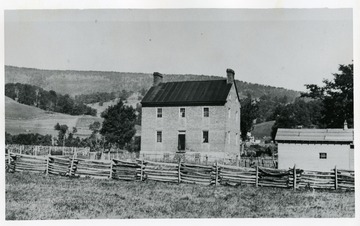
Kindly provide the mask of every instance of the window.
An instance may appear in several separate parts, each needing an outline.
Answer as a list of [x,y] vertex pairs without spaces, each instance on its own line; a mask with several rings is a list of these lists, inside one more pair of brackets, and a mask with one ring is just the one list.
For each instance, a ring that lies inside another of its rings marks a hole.
[[209,117],[209,109],[210,108],[206,107],[205,106],[203,114],[205,118],[206,117]]
[[238,138],[238,133],[236,133],[236,139],[235,137],[236,141],[236,145],[238,145],[238,141],[239,137]]
[[232,109],[228,108],[228,118],[232,117],[231,116],[231,110]]
[[209,131],[203,131],[203,143],[209,143]]
[[229,130],[227,134],[228,144],[230,144],[230,132]]
[[180,108],[180,117],[184,118],[185,116],[185,108]]
[[162,108],[157,108],[157,118],[162,118]]
[[319,153],[319,158],[322,159],[327,159],[327,153]]
[[235,115],[236,119],[236,122],[238,122],[238,112],[237,110]]
[[157,131],[157,141],[158,143],[162,143],[162,131]]

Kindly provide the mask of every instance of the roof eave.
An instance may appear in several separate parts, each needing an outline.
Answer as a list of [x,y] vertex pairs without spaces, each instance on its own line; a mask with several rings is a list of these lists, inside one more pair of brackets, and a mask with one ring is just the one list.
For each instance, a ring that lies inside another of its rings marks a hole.
[[226,102],[227,101],[215,101],[211,102],[163,102],[165,103],[157,102],[141,102],[143,108],[144,107],[172,107],[191,106],[224,106]]

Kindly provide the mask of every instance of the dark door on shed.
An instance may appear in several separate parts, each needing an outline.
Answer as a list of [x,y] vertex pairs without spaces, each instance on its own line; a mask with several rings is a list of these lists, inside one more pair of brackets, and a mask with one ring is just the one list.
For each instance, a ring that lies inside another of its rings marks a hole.
[[180,133],[179,135],[178,133],[178,150],[183,151],[185,151],[185,135],[184,133]]

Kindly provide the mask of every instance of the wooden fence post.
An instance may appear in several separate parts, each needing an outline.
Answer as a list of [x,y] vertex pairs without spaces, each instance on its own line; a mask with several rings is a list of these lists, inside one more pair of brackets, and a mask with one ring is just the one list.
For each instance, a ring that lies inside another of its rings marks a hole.
[[294,165],[293,172],[293,189],[295,192],[296,188],[296,182],[297,178],[296,171],[296,165]]
[[140,181],[143,181],[143,160],[144,162],[143,158],[141,161],[141,165],[140,176]]
[[74,162],[75,158],[75,154],[73,154],[73,157],[71,163],[70,170],[69,174],[71,174],[68,176],[71,176],[73,171]]
[[110,174],[109,178],[112,179],[113,173],[113,162],[114,161],[110,160]]
[[9,166],[10,166],[11,160],[11,148],[9,148],[8,151],[8,157],[9,155],[8,162]]
[[240,166],[239,165],[238,159],[239,161],[238,156],[239,155],[236,155],[236,166]]
[[49,167],[50,155],[48,154],[47,158],[46,171],[46,175],[48,175],[49,171]]
[[179,158],[178,165],[178,183],[182,182],[181,181],[181,170],[180,172],[181,166],[181,158]]
[[334,183],[335,187],[335,190],[339,189],[338,188],[338,175],[337,168],[336,165],[334,169],[335,177],[335,185]]
[[216,159],[215,168],[215,186],[217,186],[218,182],[218,162]]
[[256,172],[255,183],[255,187],[258,187],[258,181],[259,175],[258,177],[259,172],[258,168],[260,167],[256,166]]

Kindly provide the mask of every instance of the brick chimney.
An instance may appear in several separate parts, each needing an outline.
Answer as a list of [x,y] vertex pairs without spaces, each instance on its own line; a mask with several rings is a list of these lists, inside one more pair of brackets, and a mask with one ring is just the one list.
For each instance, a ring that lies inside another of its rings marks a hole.
[[161,83],[162,83],[163,78],[162,74],[158,72],[154,72],[153,75],[153,86],[157,86]]
[[235,74],[234,70],[230,69],[228,69],[226,70],[227,76],[227,84],[233,84],[234,82],[234,78]]

